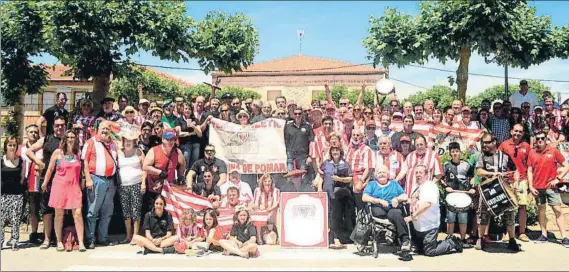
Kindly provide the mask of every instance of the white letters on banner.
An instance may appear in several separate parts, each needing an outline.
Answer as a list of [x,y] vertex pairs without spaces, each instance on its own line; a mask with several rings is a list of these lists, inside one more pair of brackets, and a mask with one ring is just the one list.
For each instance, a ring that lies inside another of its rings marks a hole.
[[249,125],[244,126],[214,118],[212,118],[209,128],[209,142],[216,147],[216,157],[224,161],[227,165],[228,172],[237,171],[243,174],[284,173],[286,172],[286,149],[284,139],[284,132],[285,120],[271,118]]
[[281,192],[281,229],[280,233],[281,247],[286,248],[327,248],[329,243],[328,238],[328,200],[327,193],[322,192],[318,193],[305,193]]
[[[567,162],[569,162],[569,142],[562,142],[558,144],[558,149],[559,149],[561,153],[564,157]],[[568,175],[564,178],[565,182],[569,182],[569,175]]]

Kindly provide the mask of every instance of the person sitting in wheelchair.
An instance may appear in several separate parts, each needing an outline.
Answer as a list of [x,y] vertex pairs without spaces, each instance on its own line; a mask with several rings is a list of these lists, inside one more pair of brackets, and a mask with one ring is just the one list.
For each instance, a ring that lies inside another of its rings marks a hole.
[[402,203],[408,201],[408,196],[396,180],[388,180],[388,168],[385,166],[380,166],[374,171],[375,177],[366,186],[363,193],[362,201],[370,204],[371,205],[370,209],[373,217],[388,219],[395,227],[401,247],[401,251],[410,251],[411,247],[411,243],[409,237],[409,229],[404,219],[405,215],[403,205]]

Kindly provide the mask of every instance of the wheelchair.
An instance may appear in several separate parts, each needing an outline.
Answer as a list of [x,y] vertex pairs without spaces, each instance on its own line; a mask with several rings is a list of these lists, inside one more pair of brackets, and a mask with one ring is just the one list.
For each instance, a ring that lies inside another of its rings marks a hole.
[[357,211],[356,218],[356,223],[367,225],[371,228],[369,238],[364,244],[360,244],[356,243],[356,247],[359,252],[373,255],[374,258],[377,258],[382,247],[387,248],[399,248],[400,244],[397,237],[397,233],[394,225],[386,218],[378,218],[373,216],[371,210],[371,204],[368,203],[362,211]]

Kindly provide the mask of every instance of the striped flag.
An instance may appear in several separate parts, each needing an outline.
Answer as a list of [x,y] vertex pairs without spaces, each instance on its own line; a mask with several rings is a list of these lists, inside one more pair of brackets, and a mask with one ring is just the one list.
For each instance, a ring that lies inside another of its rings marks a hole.
[[429,139],[429,143],[432,144],[434,143],[435,149],[440,157],[442,155],[447,151],[448,144],[451,142],[458,142],[460,145],[462,150],[466,149],[470,151],[480,150],[479,141],[484,133],[484,130],[478,129],[473,129],[459,128],[446,125],[439,124],[430,130]]
[[[415,121],[412,131],[419,133],[426,137],[428,137],[430,132],[433,127],[433,125],[432,124],[422,120],[417,120],[419,121]],[[403,121],[393,121],[390,126],[390,129],[397,131],[402,131],[403,129]]]
[[[204,197],[185,190],[181,187],[172,185],[165,181],[163,186],[162,195],[165,198],[166,204],[165,208],[172,216],[175,228],[179,233],[179,226],[182,214],[185,209],[191,208],[198,213],[208,208],[213,208],[213,204],[208,199]],[[218,208],[219,215],[218,220],[219,226],[228,234],[234,222],[233,221],[234,209],[228,208]],[[255,211],[250,211],[251,220],[256,227],[265,226],[269,217],[267,212]],[[197,216],[196,222],[199,227],[203,227],[203,220],[202,216]]]

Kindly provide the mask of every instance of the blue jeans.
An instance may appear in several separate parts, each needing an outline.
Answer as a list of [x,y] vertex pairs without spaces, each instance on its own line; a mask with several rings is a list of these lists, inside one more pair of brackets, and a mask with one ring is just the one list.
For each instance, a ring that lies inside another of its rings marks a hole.
[[287,152],[287,166],[288,172],[293,171],[294,167],[293,161],[296,160],[296,169],[307,170],[306,160],[307,160],[308,155],[304,154],[294,154],[290,152]]
[[93,181],[93,190],[87,190],[87,203],[88,207],[87,216],[86,233],[85,238],[88,243],[94,242],[97,217],[100,217],[98,228],[98,242],[106,242],[108,237],[108,230],[112,215],[113,215],[114,203],[114,196],[116,191],[116,187],[113,180],[90,174]]
[[194,163],[196,161],[199,159],[200,151],[200,144],[199,142],[197,143],[187,143],[183,145],[179,146],[183,154],[184,158],[186,162],[186,170],[189,170]]
[[468,212],[457,213],[447,210],[446,221],[448,223],[456,223],[458,217],[458,223],[461,224],[468,224]]

